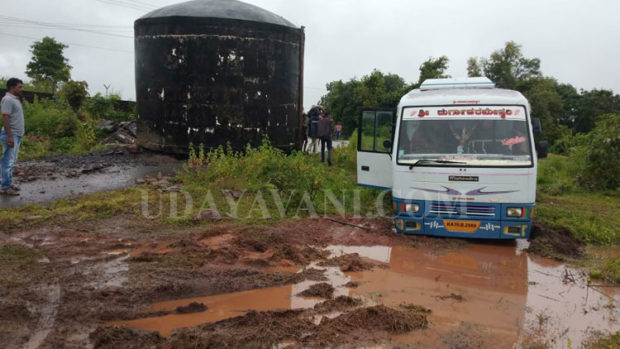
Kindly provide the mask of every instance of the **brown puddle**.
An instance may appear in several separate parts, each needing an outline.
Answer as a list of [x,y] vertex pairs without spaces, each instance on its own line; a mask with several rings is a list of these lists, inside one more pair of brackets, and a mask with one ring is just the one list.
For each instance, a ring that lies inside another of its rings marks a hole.
[[[321,267],[313,263],[306,267],[324,270],[329,283],[335,288],[334,297],[344,295],[363,298],[366,305],[383,304],[392,308],[404,303],[421,305],[432,310],[429,329],[392,337],[393,344],[418,344],[423,347],[450,346],[450,339],[468,334],[469,324],[480,330],[482,347],[511,348],[520,343],[528,343],[534,340],[551,341],[556,344],[571,342],[579,345],[585,337],[589,327],[599,330],[616,331],[620,329],[618,308],[612,306],[620,301],[620,288],[595,289],[586,287],[585,277],[577,270],[543,260],[533,260],[513,244],[484,244],[471,244],[457,251],[435,253],[403,246],[388,247],[384,246],[331,246],[326,249],[334,255],[353,253],[386,264],[389,268],[377,268],[364,272],[342,273],[338,267]],[[157,303],[144,312],[171,311],[194,302],[202,303],[208,307],[206,311],[190,314],[174,314],[158,317],[108,323],[152,330],[168,337],[174,329],[199,325],[245,314],[249,310],[265,311],[269,310],[310,308],[324,300],[317,298],[305,298],[297,295],[318,281],[306,281],[293,285]],[[351,281],[359,282],[359,287],[351,289],[343,286]],[[337,313],[322,315],[330,317]]]
[[[308,280],[292,285],[260,289],[202,297],[161,302],[152,305],[144,312],[173,311],[179,307],[184,307],[194,302],[204,304],[208,309],[202,312],[189,314],[176,314],[126,321],[110,322],[106,325],[135,327],[152,331],[157,331],[164,336],[169,336],[173,330],[184,327],[191,327],[206,323],[214,322],[243,315],[249,310],[262,311],[281,309],[294,309],[311,308],[315,305],[324,301],[324,299],[315,297],[303,297],[298,294],[321,281],[313,281]],[[307,267],[325,270],[324,275],[328,278],[328,282],[335,287],[334,296],[348,295],[348,288],[343,286],[351,280],[336,267],[318,267],[315,262]]]

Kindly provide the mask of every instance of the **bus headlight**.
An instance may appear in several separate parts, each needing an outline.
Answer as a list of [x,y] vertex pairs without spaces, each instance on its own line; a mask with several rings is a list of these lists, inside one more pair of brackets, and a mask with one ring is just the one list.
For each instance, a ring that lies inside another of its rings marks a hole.
[[420,207],[419,204],[415,203],[407,203],[405,206],[406,212],[418,212]]
[[506,213],[508,217],[521,217],[523,212],[523,208],[519,207],[508,207],[507,209],[507,213]]

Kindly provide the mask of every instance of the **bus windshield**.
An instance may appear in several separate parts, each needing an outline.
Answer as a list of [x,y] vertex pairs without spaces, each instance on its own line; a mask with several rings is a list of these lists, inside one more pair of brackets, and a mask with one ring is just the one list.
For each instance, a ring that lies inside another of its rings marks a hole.
[[[430,116],[428,110],[420,110],[423,116],[413,115],[415,111],[403,118],[400,127],[397,156],[397,163],[401,165],[412,165],[423,163],[435,166],[456,166],[507,167],[527,167],[532,166],[532,154],[528,123],[525,118],[525,112],[519,117],[512,117],[489,115],[476,117],[466,114],[445,116],[439,108],[431,108]],[[432,117],[438,112],[440,117]],[[476,110],[485,110],[478,107]]]

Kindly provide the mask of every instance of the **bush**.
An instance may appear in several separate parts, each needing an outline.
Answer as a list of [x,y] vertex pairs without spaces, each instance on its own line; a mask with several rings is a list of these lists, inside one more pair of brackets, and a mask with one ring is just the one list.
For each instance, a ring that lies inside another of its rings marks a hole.
[[24,137],[20,146],[19,158],[24,160],[40,158],[45,157],[48,153],[49,145],[49,141],[44,139],[40,139],[36,141],[32,141],[25,137]]
[[538,171],[537,182],[538,190],[553,195],[561,195],[578,189],[578,179],[582,171],[584,161],[577,161],[577,156],[570,157],[550,154],[548,158],[540,160],[538,164]]
[[[77,121],[77,129],[75,133],[75,140],[71,148],[70,152],[76,154],[88,152],[99,149],[103,145],[99,145],[97,141],[95,121],[88,117],[83,121]],[[67,139],[67,145],[70,143]]]
[[59,95],[70,105],[74,112],[78,112],[84,101],[88,96],[88,85],[86,81],[68,81],[62,85]]
[[135,119],[135,112],[129,112],[120,110],[116,107],[121,100],[119,95],[111,95],[107,97],[102,96],[99,92],[96,95],[90,98],[85,101],[82,109],[92,118],[97,119],[101,119],[121,121],[127,121]]
[[213,183],[230,185],[230,189],[255,191],[275,189],[282,192],[296,191],[299,197],[304,191],[314,195],[321,186],[324,175],[324,167],[313,164],[303,153],[294,151],[289,157],[279,149],[272,147],[266,138],[260,147],[256,148],[247,147],[245,153],[233,151],[230,146],[225,149],[221,146],[205,155],[202,146],[197,156],[193,149],[190,152],[189,167],[200,170],[200,165],[208,164],[208,170],[196,172],[197,179],[205,184]]
[[607,114],[599,117],[595,127],[589,135],[591,142],[586,148],[585,156],[586,160],[583,176],[584,184],[591,189],[600,190],[618,190],[620,186],[620,155],[620,115],[616,114]]
[[58,100],[48,99],[37,100],[36,97],[33,103],[23,102],[25,120],[26,134],[35,134],[52,138],[72,135],[75,128],[75,117],[74,113],[66,102]]
[[352,134],[349,138],[349,144],[346,146],[335,148],[333,152],[333,161],[334,165],[345,169],[348,171],[356,172],[357,160],[357,130],[354,130]]
[[564,155],[569,155],[575,152],[578,148],[586,146],[590,144],[591,140],[589,136],[585,134],[579,133],[574,135],[571,133],[565,135],[559,139],[551,146],[550,151],[555,154]]
[[585,189],[604,191],[617,191],[620,187],[620,157],[616,156],[620,153],[620,115],[614,114],[608,114],[600,117],[596,127],[588,134],[566,135],[551,148],[556,152],[566,154],[566,156],[552,156],[539,162],[538,182],[539,188],[545,192],[555,195],[559,195],[577,189],[577,185]]

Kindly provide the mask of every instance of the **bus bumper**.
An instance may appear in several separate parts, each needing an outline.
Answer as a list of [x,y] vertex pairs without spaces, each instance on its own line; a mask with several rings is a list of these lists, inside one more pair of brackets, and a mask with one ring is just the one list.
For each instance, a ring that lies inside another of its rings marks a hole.
[[450,219],[444,218],[418,217],[411,216],[397,215],[394,219],[397,232],[407,234],[412,234],[436,236],[468,238],[499,239],[525,239],[529,238],[532,224],[530,220],[525,221],[493,220]]

